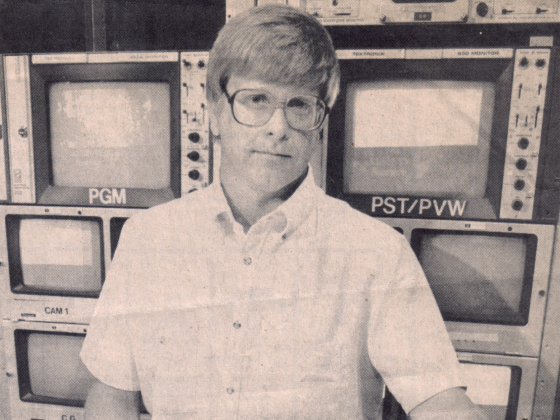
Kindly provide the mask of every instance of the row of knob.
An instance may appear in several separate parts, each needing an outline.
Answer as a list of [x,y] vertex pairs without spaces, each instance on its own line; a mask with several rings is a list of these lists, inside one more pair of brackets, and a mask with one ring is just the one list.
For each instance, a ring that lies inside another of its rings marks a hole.
[[[195,132],[191,132],[188,136],[189,140],[194,143],[198,143],[201,139],[201,137],[199,133]],[[196,162],[200,159],[200,153],[196,151],[191,151],[191,152],[187,154],[187,156],[191,161]],[[189,170],[188,175],[192,180],[196,180],[200,179],[201,175],[199,171],[195,169],[194,169],[190,171]]]
[[[528,162],[525,158],[519,158],[515,163],[516,168],[519,170],[525,170],[527,166]],[[513,185],[514,189],[518,191],[522,191],[526,186],[526,182],[522,179],[517,179]],[[517,143],[518,147],[523,150],[527,149],[530,143],[528,138],[522,137]],[[512,202],[512,208],[516,211],[520,211],[523,207],[523,201],[517,199]]]
[[[490,11],[490,7],[486,3],[482,2],[477,5],[476,9],[476,13],[481,17],[486,17]],[[550,10],[545,8],[537,7],[536,7],[534,13],[538,15],[541,14],[550,12]],[[506,8],[502,8],[501,13],[503,15],[507,15],[515,13],[515,10]]]

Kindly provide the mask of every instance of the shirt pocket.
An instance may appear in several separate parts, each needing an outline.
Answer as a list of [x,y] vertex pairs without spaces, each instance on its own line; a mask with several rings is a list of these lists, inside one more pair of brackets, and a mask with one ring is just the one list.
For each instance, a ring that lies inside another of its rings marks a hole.
[[313,384],[340,383],[342,380],[342,352],[341,348],[333,337],[325,337],[325,335],[315,335],[312,342],[311,339],[298,350],[297,365],[298,378],[302,387],[312,386]]
[[298,376],[303,387],[312,384],[340,383],[343,379],[344,360],[347,355],[349,348],[352,344],[343,324],[345,314],[343,310],[342,299],[343,295],[333,294],[323,294],[299,299],[296,305],[295,320],[297,327],[298,335],[297,339],[299,351],[298,359]]
[[298,361],[298,376],[301,387],[311,386],[318,383],[324,384],[329,383],[335,384],[341,383],[343,378],[342,371],[342,354],[332,345],[325,345],[321,346],[312,346],[308,347],[306,353],[302,354]]

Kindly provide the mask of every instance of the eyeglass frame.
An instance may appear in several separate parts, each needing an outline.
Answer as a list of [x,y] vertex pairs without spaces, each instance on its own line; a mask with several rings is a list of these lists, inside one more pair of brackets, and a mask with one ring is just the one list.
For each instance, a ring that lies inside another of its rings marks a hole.
[[[296,96],[291,97],[286,101],[282,102],[282,106],[277,105],[274,109],[282,108],[284,113],[284,117],[289,126],[293,129],[299,131],[309,132],[318,129],[322,125],[325,120],[331,109],[327,105],[322,99],[316,96],[312,95],[299,95],[302,96],[310,96],[315,98],[319,101],[324,104],[324,114],[320,122],[314,127],[310,129],[300,129],[292,127],[290,123],[286,114],[286,104],[292,99],[298,97]],[[239,92],[244,91],[250,91],[252,90],[259,91],[259,89],[239,89],[230,96],[225,88],[222,88],[222,92],[223,92],[227,100],[230,105],[232,115],[236,122],[245,126],[252,127],[261,127],[267,124],[273,116],[274,112],[272,113],[267,121],[261,125],[250,125],[242,122],[238,120],[235,114],[234,109],[234,103],[235,97]]]

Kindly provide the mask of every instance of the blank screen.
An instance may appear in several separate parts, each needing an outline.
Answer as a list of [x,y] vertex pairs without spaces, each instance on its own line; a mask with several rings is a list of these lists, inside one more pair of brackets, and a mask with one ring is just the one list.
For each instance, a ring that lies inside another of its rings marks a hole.
[[519,383],[514,377],[513,373],[513,368],[509,366],[487,365],[468,363],[460,363],[460,372],[464,382],[467,387],[467,394],[473,402],[481,407],[487,414],[489,419],[502,420],[508,419],[508,406],[517,402],[510,401],[512,381],[514,386],[519,387]]
[[27,336],[27,355],[30,392],[37,397],[45,397],[63,400],[78,400],[83,407],[90,386],[95,380],[80,359],[79,354],[85,337],[80,335],[33,332]]
[[514,235],[466,234],[462,233],[426,231],[418,229],[413,232],[412,243],[420,261],[444,319],[458,321],[523,325],[527,324],[532,278],[532,263],[536,246],[536,238],[531,235]]
[[170,89],[168,83],[160,82],[59,82],[50,85],[49,92],[52,168],[54,185],[62,187],[108,187],[161,189],[170,187]]
[[29,292],[48,293],[64,292],[77,295],[84,294],[99,293],[102,287],[103,272],[102,263],[101,230],[100,222],[96,220],[89,220],[34,218],[23,218],[19,224],[19,263],[21,270],[21,282],[18,286]]
[[400,80],[396,81],[356,82],[347,85],[346,104],[344,172],[344,190],[350,193],[375,193],[444,196],[451,195],[481,198],[485,195],[489,160],[492,119],[494,108],[495,85],[491,82],[437,81]]

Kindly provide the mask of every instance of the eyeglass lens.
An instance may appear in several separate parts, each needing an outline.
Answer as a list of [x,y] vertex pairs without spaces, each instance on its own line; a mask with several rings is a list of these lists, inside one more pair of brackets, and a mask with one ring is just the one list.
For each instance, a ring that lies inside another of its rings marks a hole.
[[[250,126],[262,126],[268,122],[279,105],[278,101],[269,93],[265,91],[247,90],[241,90],[234,93],[232,105],[233,114],[235,118],[239,123]],[[299,130],[312,130],[318,127],[322,122],[324,118],[326,106],[319,98],[309,95],[302,95],[291,98],[283,104],[284,113],[288,124],[293,128]]]

